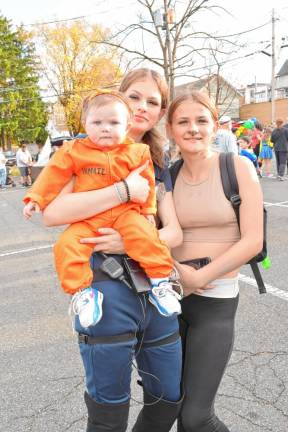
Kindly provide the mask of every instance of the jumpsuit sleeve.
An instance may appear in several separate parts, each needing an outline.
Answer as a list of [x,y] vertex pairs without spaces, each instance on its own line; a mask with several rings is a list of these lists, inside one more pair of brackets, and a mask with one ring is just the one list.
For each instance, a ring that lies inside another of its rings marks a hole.
[[150,188],[150,191],[147,199],[146,202],[141,205],[141,214],[146,215],[150,214],[155,215],[156,215],[157,210],[156,205],[156,197],[155,180],[155,176],[152,159],[151,158],[150,151],[148,146],[145,146],[145,149],[143,153],[142,158],[141,164],[144,164],[149,159],[149,163],[148,167],[140,174],[148,180]]
[[25,204],[32,201],[38,204],[42,211],[56,197],[71,178],[74,173],[74,164],[69,149],[72,143],[63,144],[63,145],[53,156],[46,167],[42,171],[29,191],[23,199]]

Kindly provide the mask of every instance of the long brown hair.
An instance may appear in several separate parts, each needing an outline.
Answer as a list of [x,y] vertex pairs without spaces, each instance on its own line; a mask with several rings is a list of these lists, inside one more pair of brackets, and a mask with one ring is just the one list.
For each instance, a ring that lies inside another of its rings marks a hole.
[[[134,82],[144,80],[142,79],[151,78],[155,82],[159,90],[161,97],[161,109],[166,109],[168,105],[168,86],[166,80],[157,72],[153,70],[146,68],[138,68],[127,73],[122,80],[119,89],[120,92],[126,92],[128,89]],[[152,159],[154,163],[155,163],[161,167],[163,166],[163,146],[166,140],[154,126],[153,128],[145,133],[142,140],[145,143],[149,145]]]
[[204,92],[193,90],[176,97],[172,102],[168,110],[167,116],[167,120],[170,125],[172,123],[173,115],[176,110],[182,103],[186,101],[190,101],[201,104],[209,110],[214,121],[217,122],[218,120],[218,115],[217,110],[213,102],[208,95]]

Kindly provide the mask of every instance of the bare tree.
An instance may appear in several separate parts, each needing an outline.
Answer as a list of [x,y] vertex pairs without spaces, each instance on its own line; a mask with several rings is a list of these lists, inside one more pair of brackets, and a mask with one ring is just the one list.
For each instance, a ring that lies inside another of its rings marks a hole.
[[[236,44],[232,39],[196,29],[201,21],[205,27],[205,13],[227,13],[220,5],[215,5],[209,0],[195,0],[181,1],[163,0],[157,2],[153,0],[137,0],[142,11],[138,16],[138,22],[129,25],[115,32],[105,43],[110,46],[119,48],[126,53],[127,69],[148,62],[154,64],[158,69],[162,69],[170,88],[170,96],[173,97],[174,93],[175,79],[185,76],[193,78],[197,75],[193,69],[199,61],[203,63],[211,48],[209,44],[212,40],[216,41],[221,40],[226,46],[226,51],[219,52],[222,57],[227,53],[231,53],[231,47]],[[159,8],[156,9],[156,2]],[[159,9],[160,2],[162,5]]]
[[[206,71],[207,75],[207,79],[206,88],[210,97],[213,99],[218,111],[219,115],[220,116],[233,113],[233,105],[235,105],[235,101],[239,103],[239,94],[236,88],[229,83],[223,76],[221,73],[223,66],[226,66],[230,59],[236,52],[236,50],[230,50],[230,52],[226,52],[222,42],[217,41],[214,47],[211,45],[209,50],[210,54]],[[225,60],[219,60],[220,55],[225,55]]]

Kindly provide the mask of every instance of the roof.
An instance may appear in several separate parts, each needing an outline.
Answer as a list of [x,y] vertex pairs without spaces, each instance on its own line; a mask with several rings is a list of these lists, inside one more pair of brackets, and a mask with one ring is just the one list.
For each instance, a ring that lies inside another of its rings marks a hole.
[[197,80],[176,86],[175,89],[178,92],[182,90],[180,89],[190,89],[201,90],[203,86],[204,88],[211,78],[210,76],[209,78],[205,78]]
[[282,66],[280,70],[277,75],[278,77],[288,75],[288,60],[286,60]]
[[[190,89],[200,90],[208,85],[208,83],[214,79],[217,79],[217,75],[213,74],[205,78],[200,79],[184,84],[175,86],[175,89],[177,94],[181,93],[181,90],[185,90]],[[234,90],[239,94],[237,95],[241,95],[241,93],[232,85],[225,79],[221,76],[219,74],[218,78],[221,82],[225,84]]]

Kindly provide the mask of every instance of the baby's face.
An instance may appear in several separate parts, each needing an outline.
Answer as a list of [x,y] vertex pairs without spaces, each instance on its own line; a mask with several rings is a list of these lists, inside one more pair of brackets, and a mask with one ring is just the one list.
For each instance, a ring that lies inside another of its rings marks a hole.
[[114,146],[123,142],[127,134],[128,128],[128,113],[127,109],[123,103],[117,101],[99,106],[91,106],[87,114],[85,125],[86,132],[92,142],[98,147],[105,148]]

